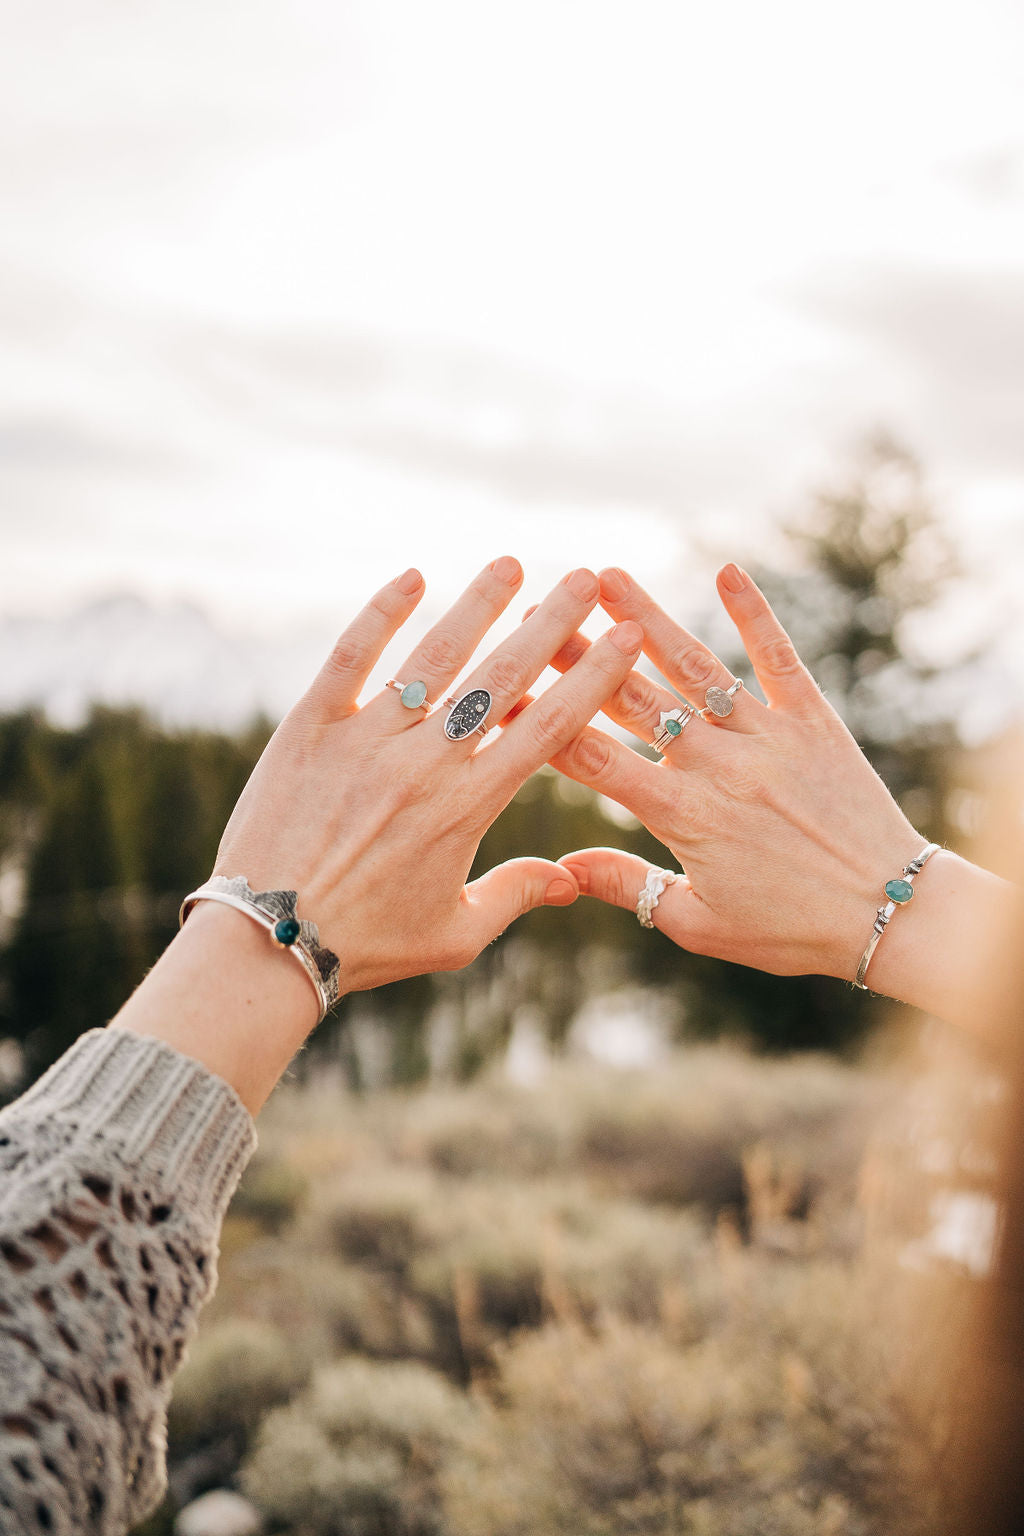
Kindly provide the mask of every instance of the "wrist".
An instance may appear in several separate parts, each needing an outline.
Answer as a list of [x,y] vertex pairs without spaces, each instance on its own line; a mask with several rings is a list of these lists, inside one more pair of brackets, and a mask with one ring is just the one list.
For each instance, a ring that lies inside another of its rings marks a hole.
[[198,902],[181,931],[113,1021],[122,1027],[159,1038],[206,1065],[231,1084],[252,1115],[256,1114],[295,1054],[318,1023],[319,1010],[314,990],[294,957],[273,944],[267,931],[244,914],[216,902]]
[[[1017,909],[1018,894],[1012,885],[948,850],[942,848],[932,856],[915,880],[913,898],[894,913],[871,959],[865,979],[868,988],[984,1035],[988,1021],[999,1010],[1006,985],[1005,962],[1007,935]],[[862,945],[870,940],[872,917],[866,912]]]

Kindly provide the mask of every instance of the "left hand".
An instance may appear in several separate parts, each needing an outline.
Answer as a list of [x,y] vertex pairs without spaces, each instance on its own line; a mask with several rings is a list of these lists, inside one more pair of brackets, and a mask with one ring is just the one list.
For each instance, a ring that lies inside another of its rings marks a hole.
[[[882,895],[882,883],[921,851],[927,839],[917,834],[805,667],[783,628],[751,578],[731,564],[718,574],[718,592],[743,641],[768,705],[744,689],[733,696],[734,710],[725,718],[693,719],[656,764],[591,726],[552,760],[556,768],[626,806],[675,855],[687,873],[662,894],[653,916],[656,926],[686,949],[781,974],[818,973],[853,979]],[[728,688],[735,679],[718,657],[673,620],[626,572],[602,572],[602,604],[613,618],[639,620],[645,632],[645,651],[686,701],[701,708],[708,686]],[[562,858],[584,892],[633,910],[649,868],[645,860],[612,848],[579,850]],[[633,671],[603,708],[605,714],[650,743],[662,712],[680,707],[680,698],[644,675]],[[578,634],[554,660],[561,669],[578,662],[588,643]],[[930,863],[927,878],[934,882],[937,864],[955,857],[942,851]]]

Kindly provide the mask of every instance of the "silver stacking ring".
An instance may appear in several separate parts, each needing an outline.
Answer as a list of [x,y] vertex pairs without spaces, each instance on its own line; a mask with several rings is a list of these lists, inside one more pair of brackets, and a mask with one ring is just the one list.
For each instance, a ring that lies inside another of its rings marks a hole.
[[648,870],[645,884],[637,897],[636,915],[642,927],[654,928],[652,913],[665,889],[676,882],[679,877],[675,872],[651,866]]
[[662,753],[681,733],[698,712],[688,705],[668,712],[661,712],[659,719],[659,724],[653,740],[650,744],[652,748]]
[[427,688],[425,682],[418,680],[405,684],[393,678],[387,681],[386,686],[398,692],[403,706],[410,710],[424,708],[429,716],[432,707],[426,697]]
[[492,696],[487,689],[479,688],[466,692],[457,699],[451,696],[445,699],[444,704],[451,707],[444,726],[444,731],[447,738],[453,741],[462,740],[476,732],[485,737],[489,729],[485,723],[493,704]]
[[745,686],[742,679],[737,678],[727,690],[714,686],[707,688],[705,695],[705,706],[695,712],[705,721],[711,715],[717,718],[726,718],[734,711],[733,696]]

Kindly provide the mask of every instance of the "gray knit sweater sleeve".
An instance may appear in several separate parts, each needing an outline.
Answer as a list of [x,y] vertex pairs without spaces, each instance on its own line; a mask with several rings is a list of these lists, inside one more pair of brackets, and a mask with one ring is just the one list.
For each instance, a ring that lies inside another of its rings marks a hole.
[[256,1140],[252,1118],[228,1084],[197,1061],[156,1039],[111,1026],[86,1033],[27,1093],[0,1112],[0,1534],[12,1536],[121,1536],[160,1503],[166,1486],[166,1412],[172,1377],[196,1328],[198,1310],[215,1288],[220,1223]]

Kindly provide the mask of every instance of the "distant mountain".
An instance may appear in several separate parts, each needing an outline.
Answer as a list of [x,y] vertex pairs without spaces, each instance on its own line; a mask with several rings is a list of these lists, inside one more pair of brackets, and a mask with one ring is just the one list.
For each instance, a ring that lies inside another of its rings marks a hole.
[[277,720],[311,678],[324,655],[332,637],[319,634],[247,635],[222,629],[204,611],[188,603],[155,606],[134,594],[118,594],[87,604],[61,617],[0,616],[0,713],[31,706],[41,707],[54,722],[71,726],[80,723],[93,703],[121,706],[141,705],[167,727],[197,726],[233,730],[262,712]]

